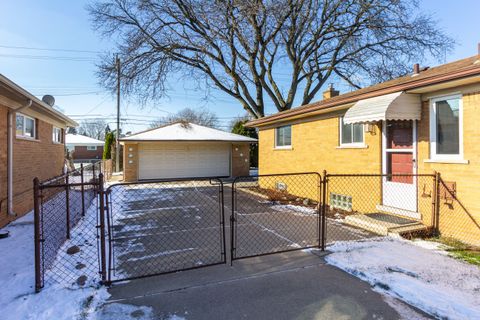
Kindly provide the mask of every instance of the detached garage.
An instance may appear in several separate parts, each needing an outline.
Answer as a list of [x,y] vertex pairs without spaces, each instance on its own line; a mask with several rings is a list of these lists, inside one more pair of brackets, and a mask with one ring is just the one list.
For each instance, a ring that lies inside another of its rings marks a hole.
[[258,140],[247,137],[191,123],[179,122],[165,126],[141,132],[123,138],[119,141],[124,147],[124,181],[131,181],[158,179],[219,176],[224,177],[248,175],[250,166],[249,157],[250,144]]

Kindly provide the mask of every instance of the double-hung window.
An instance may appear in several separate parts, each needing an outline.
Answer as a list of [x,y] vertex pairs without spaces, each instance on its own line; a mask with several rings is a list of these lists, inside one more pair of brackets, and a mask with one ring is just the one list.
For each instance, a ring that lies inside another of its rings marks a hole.
[[17,113],[16,116],[16,135],[21,137],[25,137],[35,139],[36,137],[36,123],[35,119],[22,114]]
[[90,151],[96,151],[97,150],[97,146],[87,146],[87,150]]
[[62,135],[62,129],[57,127],[53,127],[52,134],[52,141],[55,143],[61,143],[63,142]]
[[284,149],[292,148],[291,147],[291,125],[286,125],[288,126],[283,126],[275,128],[275,148]]
[[431,100],[430,107],[430,156],[432,160],[463,160],[463,133],[462,135],[463,116],[462,95],[454,95],[452,96],[440,97]]
[[364,145],[364,128],[363,124],[345,124],[342,116],[340,119],[340,146],[360,146]]

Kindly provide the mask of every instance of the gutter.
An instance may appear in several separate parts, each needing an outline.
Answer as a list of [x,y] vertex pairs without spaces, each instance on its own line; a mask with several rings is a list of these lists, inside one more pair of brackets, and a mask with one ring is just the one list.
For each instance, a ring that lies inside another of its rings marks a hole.
[[75,127],[79,125],[77,122],[60,112],[54,109],[50,106],[21,87],[0,73],[0,83],[4,84],[16,93],[21,95],[27,99],[32,101],[42,107],[42,109],[52,116],[57,118],[66,123],[66,126]]
[[8,216],[15,216],[15,212],[13,210],[13,138],[14,134],[13,127],[13,120],[14,114],[30,107],[33,102],[30,98],[27,103],[23,106],[15,110],[9,109],[8,114],[7,125],[8,129],[7,136],[8,136],[7,141],[7,210]]

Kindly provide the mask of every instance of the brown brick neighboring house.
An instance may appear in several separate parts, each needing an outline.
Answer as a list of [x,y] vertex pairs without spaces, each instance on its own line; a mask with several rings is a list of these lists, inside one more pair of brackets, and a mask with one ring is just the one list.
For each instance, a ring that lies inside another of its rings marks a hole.
[[[67,126],[77,126],[77,123],[20,87],[4,76],[0,74],[0,227],[32,210],[33,206],[32,189],[35,176],[42,180],[61,174],[65,166],[65,159],[64,132]],[[11,132],[8,128],[11,123]]]
[[93,138],[78,134],[67,134],[65,138],[67,150],[72,155],[74,163],[84,163],[95,162],[101,160],[103,156],[104,141],[98,140]]

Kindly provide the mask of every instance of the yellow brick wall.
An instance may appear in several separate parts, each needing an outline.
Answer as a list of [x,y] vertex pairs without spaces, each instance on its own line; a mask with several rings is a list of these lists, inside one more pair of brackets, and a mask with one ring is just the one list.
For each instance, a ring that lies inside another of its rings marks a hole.
[[[371,173],[376,174],[381,173],[381,126],[374,126],[374,133],[364,133],[366,148],[339,148],[339,115],[333,115],[315,121],[292,124],[292,149],[274,149],[275,128],[263,129],[259,130],[259,174],[297,173],[304,172],[321,172],[325,169],[329,173]],[[353,184],[348,183],[348,179],[331,179],[329,192],[353,196],[354,211],[358,208],[373,210],[376,205],[380,203],[381,192],[378,179],[355,179]],[[312,197],[305,189],[294,194],[303,197]],[[270,184],[275,183],[269,178]]]
[[480,92],[463,94],[463,121],[464,159],[469,161],[469,164],[435,163],[424,162],[424,160],[430,158],[429,133],[429,101],[424,102],[422,108],[422,119],[419,123],[418,138],[418,159],[419,173],[428,173],[434,171],[440,172],[443,181],[456,182],[457,195],[458,201],[441,199],[440,204],[440,215],[439,219],[440,227],[440,231],[445,235],[463,239],[469,242],[475,242],[480,246],[480,229],[475,225],[474,219],[480,225],[480,125],[479,121],[480,109]]

